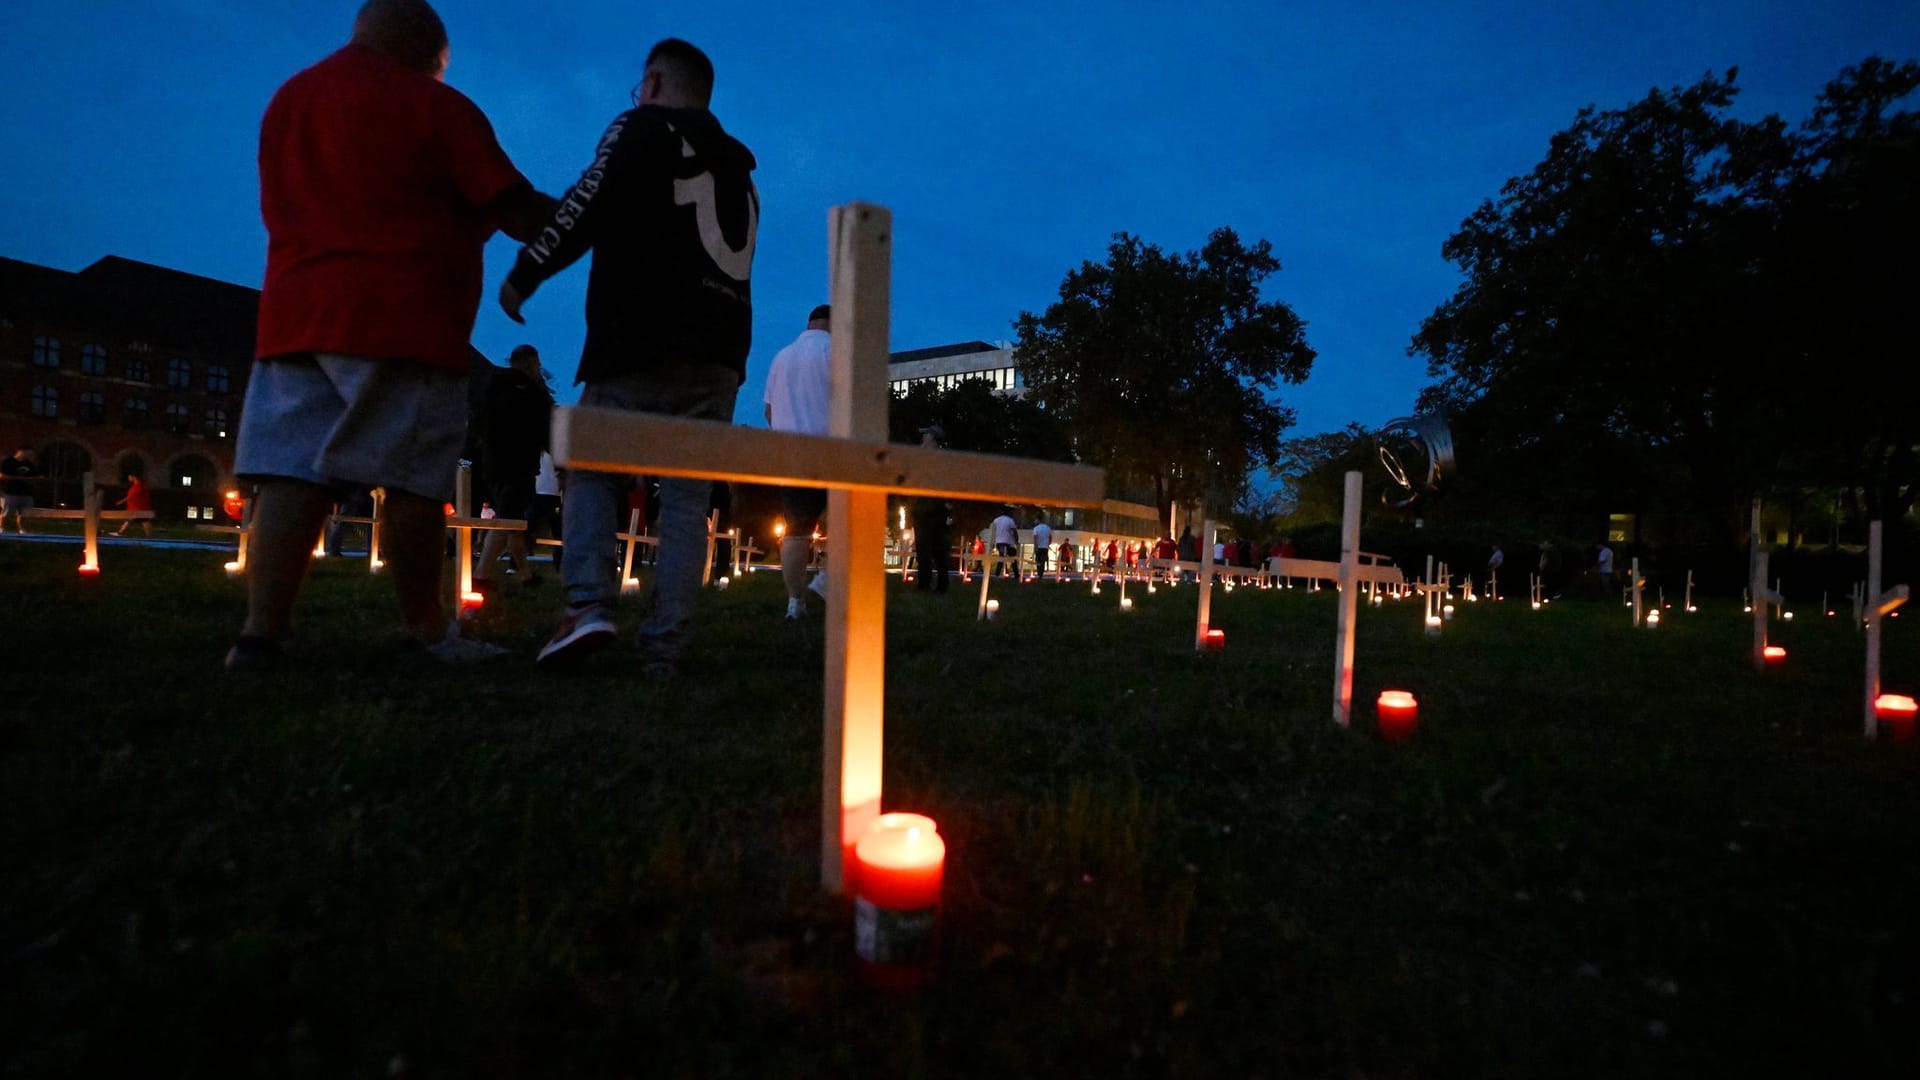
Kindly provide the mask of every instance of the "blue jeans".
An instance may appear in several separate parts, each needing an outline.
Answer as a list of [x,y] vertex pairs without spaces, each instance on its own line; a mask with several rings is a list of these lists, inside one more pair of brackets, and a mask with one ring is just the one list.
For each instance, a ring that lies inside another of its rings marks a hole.
[[[639,629],[639,645],[649,659],[672,659],[683,645],[685,629],[699,591],[706,551],[706,523],[711,493],[711,481],[667,477],[661,481],[661,505],[657,528],[660,542],[651,610]],[[626,526],[622,518],[630,476],[569,469],[564,496],[562,576],[571,604],[612,603],[619,593],[616,533]],[[693,368],[624,376],[586,385],[580,400],[581,405],[730,422],[740,378],[729,368],[704,364]]]

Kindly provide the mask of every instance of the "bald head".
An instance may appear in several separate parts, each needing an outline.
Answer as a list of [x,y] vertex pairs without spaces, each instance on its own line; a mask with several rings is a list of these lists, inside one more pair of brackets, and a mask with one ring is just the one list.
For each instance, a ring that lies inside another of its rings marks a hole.
[[437,78],[443,74],[449,50],[448,36],[440,18],[427,0],[366,0],[356,17],[352,39],[356,43],[381,53],[408,67]]

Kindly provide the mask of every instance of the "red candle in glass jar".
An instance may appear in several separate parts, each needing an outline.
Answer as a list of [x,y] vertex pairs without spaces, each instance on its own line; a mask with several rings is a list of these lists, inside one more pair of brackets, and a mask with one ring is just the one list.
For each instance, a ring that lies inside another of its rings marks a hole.
[[1225,638],[1224,631],[1219,629],[1208,629],[1205,635],[1205,647],[1208,652],[1223,652],[1225,647]]
[[935,954],[937,919],[944,872],[945,845],[929,818],[912,814],[891,814],[880,817],[855,845],[855,949],[859,968],[868,981],[885,988],[904,989],[916,986],[929,976]]
[[1783,647],[1775,645],[1768,645],[1763,648],[1763,660],[1766,667],[1771,668],[1778,668],[1783,666],[1787,655],[1787,650]]
[[1396,690],[1388,690],[1381,693],[1376,701],[1380,735],[1388,742],[1403,742],[1412,737],[1417,725],[1417,701],[1410,692]]
[[94,564],[81,564],[78,569],[79,573],[83,579],[91,579],[98,576],[100,569],[98,565]]
[[1878,736],[1894,742],[1907,742],[1912,740],[1916,726],[1916,716],[1920,714],[1920,705],[1913,697],[1902,695],[1882,694],[1875,697],[1874,706]]

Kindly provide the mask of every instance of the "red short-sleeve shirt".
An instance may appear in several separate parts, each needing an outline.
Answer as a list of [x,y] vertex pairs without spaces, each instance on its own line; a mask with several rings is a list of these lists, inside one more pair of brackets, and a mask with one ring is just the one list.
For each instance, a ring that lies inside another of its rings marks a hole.
[[257,357],[320,351],[421,363],[464,371],[483,280],[482,249],[495,226],[484,207],[525,179],[506,157],[483,113],[461,93],[371,49],[351,44],[289,80],[275,95],[263,117],[259,155],[262,213],[270,240],[258,328]]

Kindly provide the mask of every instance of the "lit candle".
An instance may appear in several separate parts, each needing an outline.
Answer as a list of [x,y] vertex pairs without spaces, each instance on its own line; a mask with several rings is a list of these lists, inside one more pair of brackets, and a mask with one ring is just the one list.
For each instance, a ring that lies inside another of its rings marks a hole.
[[622,593],[638,593],[640,589],[640,580],[636,577],[627,577],[622,584]]
[[1454,606],[1451,604],[1447,604],[1442,607],[1442,612],[1443,618],[1447,621],[1451,621],[1454,616]]
[[1205,647],[1208,652],[1223,652],[1225,647],[1225,638],[1224,631],[1219,629],[1208,629],[1205,635]]
[[1425,631],[1428,636],[1438,636],[1441,631],[1441,620],[1440,616],[1430,615],[1425,618]]
[[485,598],[482,593],[475,591],[469,591],[461,593],[461,605],[463,609],[477,609],[483,605]]
[[1646,615],[1646,624],[1648,628],[1656,628],[1660,625],[1661,617],[1659,611],[1649,611]]
[[1763,648],[1763,658],[1765,665],[1769,668],[1783,667],[1788,651],[1783,647],[1775,645],[1768,645]]
[[1782,617],[1784,621],[1792,621],[1794,617],[1794,613],[1791,611],[1782,612]]
[[95,577],[99,574],[100,568],[95,564],[82,564],[77,568],[83,579],[91,579]]
[[929,976],[935,952],[937,918],[943,878],[945,845],[930,819],[914,814],[887,814],[877,819],[855,845],[855,944],[858,969],[869,982],[892,989],[910,989]]
[[1379,731],[1384,740],[1397,743],[1405,741],[1412,736],[1417,724],[1417,701],[1411,693],[1398,690],[1382,691],[1377,700],[1377,710]]
[[717,579],[716,584],[717,588],[724,590],[730,586],[730,577],[723,576]]
[[1920,704],[1912,697],[1903,695],[1881,694],[1874,700],[1874,706],[1878,736],[1896,742],[1908,742],[1914,737],[1916,716],[1920,712]]
[[231,576],[238,576],[243,570],[243,566],[240,562],[234,561],[229,561],[224,564],[224,570]]
[[998,599],[989,599],[986,603],[985,611],[988,618],[991,619],[995,617],[1000,609],[1000,603]]
[[1123,597],[1120,601],[1120,610],[1124,612],[1130,612],[1133,608],[1133,603],[1132,599]]

